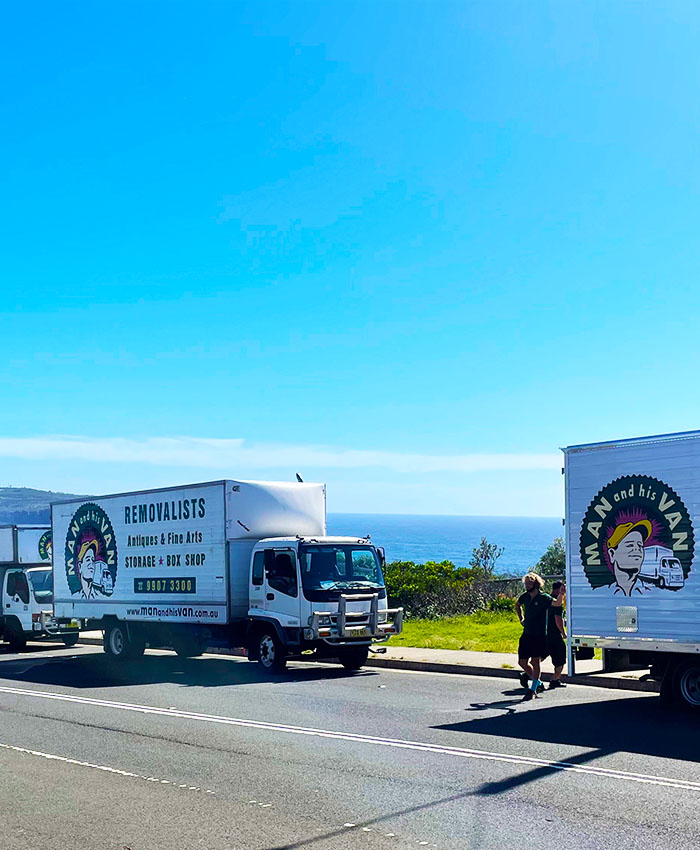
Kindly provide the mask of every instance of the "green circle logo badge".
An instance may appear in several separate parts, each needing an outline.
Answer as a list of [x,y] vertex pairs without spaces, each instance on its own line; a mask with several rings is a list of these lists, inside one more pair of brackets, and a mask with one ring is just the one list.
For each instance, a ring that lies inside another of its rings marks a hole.
[[52,557],[52,530],[47,530],[41,536],[38,543],[38,553],[41,560],[51,561]]
[[580,553],[585,574],[592,588],[614,587],[614,592],[626,596],[638,596],[657,589],[678,591],[683,588],[690,572],[694,555],[694,536],[691,518],[679,495],[664,482],[647,476],[633,475],[619,478],[602,488],[590,504],[585,514],[580,533]]
[[115,536],[110,519],[103,509],[95,503],[85,503],[78,508],[69,525],[65,547],[66,575],[71,594],[79,594],[84,598],[93,598],[112,595],[117,577],[117,549]]

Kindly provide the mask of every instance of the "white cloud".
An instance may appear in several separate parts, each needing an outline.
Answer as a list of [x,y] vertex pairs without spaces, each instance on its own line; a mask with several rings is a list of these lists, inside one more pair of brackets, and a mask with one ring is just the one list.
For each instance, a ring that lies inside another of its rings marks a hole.
[[219,469],[224,466],[240,469],[277,469],[281,467],[335,469],[379,468],[412,475],[438,472],[463,473],[503,470],[553,470],[561,467],[561,457],[556,453],[538,454],[455,454],[451,455],[373,451],[321,446],[252,443],[242,439],[216,439],[192,437],[108,438],[57,435],[16,438],[0,438],[0,456],[26,460],[63,461],[88,461],[92,463],[127,463],[184,468]]

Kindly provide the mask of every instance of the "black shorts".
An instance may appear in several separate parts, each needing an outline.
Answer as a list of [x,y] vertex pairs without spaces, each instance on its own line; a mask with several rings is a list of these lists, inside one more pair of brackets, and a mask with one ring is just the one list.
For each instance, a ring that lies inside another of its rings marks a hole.
[[562,637],[553,636],[547,639],[547,651],[551,658],[552,663],[554,667],[563,666],[566,661],[566,644]]
[[527,634],[523,634],[520,639],[518,649],[518,659],[545,658],[548,654],[547,645],[547,641],[545,636]]

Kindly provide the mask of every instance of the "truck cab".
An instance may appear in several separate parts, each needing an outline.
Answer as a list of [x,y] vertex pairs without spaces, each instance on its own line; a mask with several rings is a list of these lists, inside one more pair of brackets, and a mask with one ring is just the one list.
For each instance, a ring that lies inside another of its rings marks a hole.
[[78,641],[77,621],[59,626],[53,614],[52,531],[49,525],[14,525],[0,525],[0,636],[15,650],[24,649],[28,640],[43,639],[61,640],[70,647]]
[[66,646],[73,646],[78,640],[78,628],[69,624],[59,627],[53,615],[53,588],[52,571],[50,567],[33,567],[25,568],[19,565],[6,568],[2,576],[0,597],[2,606],[0,618],[0,628],[3,639],[10,644],[11,650],[18,651],[24,649],[28,640],[47,639],[61,639]]
[[247,641],[249,657],[269,669],[283,669],[287,658],[313,654],[317,658],[338,658],[347,669],[356,669],[365,664],[370,646],[402,631],[402,609],[389,609],[382,568],[384,561],[383,551],[375,547],[369,538],[337,537],[297,537],[264,538],[253,546],[250,564],[250,600],[248,637]]

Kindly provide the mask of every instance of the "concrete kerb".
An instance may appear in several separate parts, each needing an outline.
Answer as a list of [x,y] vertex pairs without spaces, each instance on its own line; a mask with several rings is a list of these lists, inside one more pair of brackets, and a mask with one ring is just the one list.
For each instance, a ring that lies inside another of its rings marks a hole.
[[[443,661],[412,660],[401,658],[389,658],[370,654],[366,666],[380,668],[437,673],[470,675],[519,680],[521,670],[493,666],[450,663]],[[602,674],[586,674],[563,677],[567,683],[604,688],[659,693],[659,682],[642,680],[637,676]],[[79,637],[79,643],[87,645],[102,645],[102,637],[97,633]],[[212,648],[206,652],[239,657],[243,654],[230,650]],[[542,677],[543,681],[548,681],[552,678],[550,673],[543,672]]]
[[[450,664],[442,662],[417,661],[402,659],[387,659],[375,657],[369,657],[367,666],[419,671],[482,676],[514,679],[518,680],[521,674],[520,670],[460,664]],[[567,683],[614,689],[654,692],[659,693],[659,684],[654,681],[642,681],[636,677],[626,678],[622,676],[596,675],[563,676],[563,680]],[[550,673],[542,672],[542,680],[546,682],[550,681],[552,677]]]

